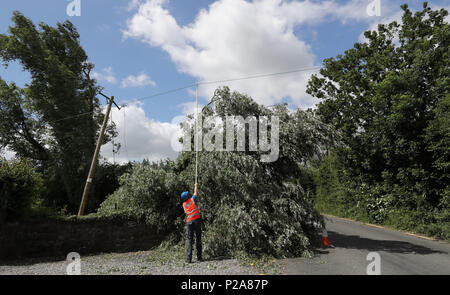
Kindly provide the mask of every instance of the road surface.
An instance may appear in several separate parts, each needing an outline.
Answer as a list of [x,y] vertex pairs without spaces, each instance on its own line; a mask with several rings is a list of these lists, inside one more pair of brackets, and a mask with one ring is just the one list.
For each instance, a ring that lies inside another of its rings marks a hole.
[[368,266],[373,260],[367,260],[367,255],[371,252],[377,252],[380,256],[380,275],[394,275],[398,274],[405,275],[425,275],[437,274],[450,275],[450,244],[442,241],[430,240],[410,235],[397,231],[368,225],[340,218],[325,216],[327,230],[330,241],[334,248],[327,248],[318,250],[315,257],[311,259],[305,258],[286,259],[283,263],[285,274],[317,274],[324,275],[335,274],[342,275],[351,274],[366,275]]

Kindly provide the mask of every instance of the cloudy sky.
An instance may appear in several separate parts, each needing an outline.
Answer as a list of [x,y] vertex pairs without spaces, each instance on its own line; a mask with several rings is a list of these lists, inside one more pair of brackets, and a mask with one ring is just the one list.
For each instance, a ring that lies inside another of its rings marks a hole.
[[[199,91],[201,105],[210,101],[216,87],[226,85],[232,89],[251,95],[257,102],[268,105],[284,101],[289,103],[290,107],[312,108],[317,101],[305,93],[305,88],[310,75],[322,65],[322,60],[342,53],[356,42],[364,41],[362,33],[368,29],[374,29],[379,24],[401,19],[400,4],[407,3],[413,10],[421,8],[421,0],[347,0],[307,1],[257,0],[251,1],[237,0],[43,0],[39,1],[19,0],[2,0],[0,7],[0,33],[6,33],[11,23],[12,12],[18,10],[36,23],[43,22],[53,25],[68,19],[76,25],[81,36],[81,42],[90,59],[96,65],[94,76],[107,94],[115,96],[119,104],[128,104],[121,111],[113,110],[112,117],[120,133],[116,141],[123,146],[114,159],[119,162],[131,160],[174,158],[177,154],[170,145],[178,129],[176,121],[194,110],[194,88],[189,88],[164,95],[146,98],[153,95],[200,82],[216,81],[304,69],[312,69],[290,74],[214,84],[201,85]],[[4,80],[22,85],[29,81],[29,75],[17,64],[12,64],[6,69],[0,67],[0,75]],[[428,1],[433,8],[449,7],[448,0]],[[113,160],[111,144],[102,148],[102,155],[111,161]],[[80,3],[80,16],[73,15],[76,10],[76,1]]]

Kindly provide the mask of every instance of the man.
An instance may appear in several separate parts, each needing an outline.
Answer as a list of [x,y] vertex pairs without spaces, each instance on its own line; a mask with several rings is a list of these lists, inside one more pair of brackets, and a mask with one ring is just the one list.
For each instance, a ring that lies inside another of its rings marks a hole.
[[188,238],[187,251],[187,256],[186,263],[192,263],[192,251],[194,235],[195,233],[196,239],[197,259],[199,262],[202,261],[202,253],[201,230],[201,218],[200,213],[197,202],[197,184],[195,184],[194,195],[191,197],[188,191],[182,193],[181,196],[183,203],[183,208],[186,214],[187,218],[187,234]]

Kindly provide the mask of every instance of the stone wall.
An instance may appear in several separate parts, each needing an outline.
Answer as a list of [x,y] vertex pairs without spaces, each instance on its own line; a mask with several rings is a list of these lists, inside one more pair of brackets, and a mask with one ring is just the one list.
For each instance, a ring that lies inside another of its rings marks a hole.
[[153,228],[130,220],[126,221],[102,220],[95,219],[81,220],[73,217],[72,219],[22,223],[4,225],[0,227],[0,261],[16,260],[26,258],[45,258],[64,259],[69,252],[77,252],[81,254],[89,254],[105,252],[118,252],[147,250],[158,245],[165,236],[162,234],[157,234]]

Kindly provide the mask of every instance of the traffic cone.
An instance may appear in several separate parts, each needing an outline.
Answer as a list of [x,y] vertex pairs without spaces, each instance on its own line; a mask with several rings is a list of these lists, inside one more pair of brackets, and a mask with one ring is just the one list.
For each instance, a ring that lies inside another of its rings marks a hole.
[[326,247],[330,247],[331,245],[331,244],[328,237],[327,231],[324,227],[322,234],[322,245]]

